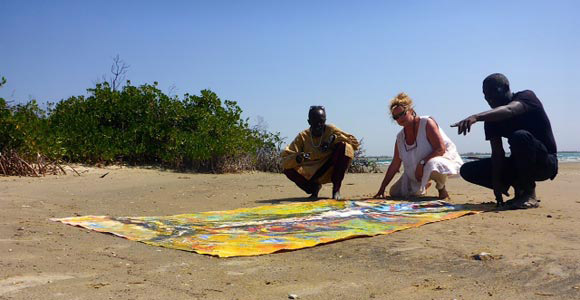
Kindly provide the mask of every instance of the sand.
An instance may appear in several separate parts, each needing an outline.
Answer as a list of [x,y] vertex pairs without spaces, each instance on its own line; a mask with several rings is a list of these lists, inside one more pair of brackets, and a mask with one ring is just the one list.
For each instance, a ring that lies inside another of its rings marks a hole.
[[[539,183],[537,193],[542,202],[540,208],[531,210],[490,212],[432,224],[387,235],[349,240],[296,251],[253,257],[219,258],[152,246],[50,221],[49,218],[85,215],[141,216],[168,215],[215,210],[223,210],[303,200],[304,194],[281,174],[259,173],[218,175],[179,173],[154,169],[112,167],[104,168],[78,168],[82,176],[70,175],[29,178],[0,177],[0,299],[288,299],[289,293],[305,299],[580,299],[580,164],[570,163],[560,165],[560,173],[556,180]],[[347,174],[342,191],[343,196],[354,199],[374,195],[384,174]],[[492,192],[469,184],[457,177],[447,182],[453,203],[479,204],[493,200]],[[475,260],[472,256],[482,252],[491,253],[488,260]],[[330,186],[326,185],[321,192],[322,197],[330,197]],[[428,193],[435,195],[433,187]]]

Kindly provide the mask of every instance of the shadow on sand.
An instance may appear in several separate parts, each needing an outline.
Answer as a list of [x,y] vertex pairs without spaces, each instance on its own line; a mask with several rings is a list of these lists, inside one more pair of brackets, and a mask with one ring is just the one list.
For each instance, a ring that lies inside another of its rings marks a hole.
[[[269,199],[267,199],[254,201],[257,203],[278,204],[280,204],[286,202],[312,202],[320,200],[332,200],[329,198],[324,197],[320,197],[316,200],[311,199],[308,197],[291,197],[287,198]],[[350,200],[352,199],[348,199],[346,200]]]

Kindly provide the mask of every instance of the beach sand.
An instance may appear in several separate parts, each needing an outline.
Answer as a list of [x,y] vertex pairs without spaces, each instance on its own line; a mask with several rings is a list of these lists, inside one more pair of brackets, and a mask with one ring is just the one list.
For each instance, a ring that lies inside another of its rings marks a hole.
[[[48,218],[88,215],[139,216],[168,215],[256,206],[303,200],[306,195],[281,174],[255,173],[219,175],[179,173],[154,169],[112,167],[104,168],[78,168],[82,176],[65,175],[40,178],[0,177],[0,299],[288,299],[289,293],[305,299],[580,299],[580,163],[560,164],[560,173],[556,180],[538,183],[537,194],[542,201],[539,209],[482,213],[380,236],[353,239],[295,251],[253,257],[219,258],[152,246],[51,221]],[[342,189],[343,196],[354,199],[372,196],[377,190],[384,174],[347,174]],[[492,192],[467,183],[459,178],[451,178],[447,184],[453,203],[478,204],[493,201]],[[472,256],[482,252],[491,253],[490,260],[475,260]],[[331,185],[325,185],[320,196],[330,197]],[[432,187],[428,194],[433,196],[437,193]]]

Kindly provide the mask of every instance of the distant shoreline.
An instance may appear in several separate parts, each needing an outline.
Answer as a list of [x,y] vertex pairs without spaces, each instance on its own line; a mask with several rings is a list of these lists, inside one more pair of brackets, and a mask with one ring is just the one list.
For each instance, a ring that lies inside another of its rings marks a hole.
[[[561,163],[567,163],[580,162],[580,151],[557,151],[558,161]],[[487,153],[468,152],[459,155],[466,161],[470,161],[490,157],[492,153]],[[382,165],[389,164],[392,159],[392,156],[366,156],[359,158],[371,162],[375,162]],[[505,154],[509,156],[509,151]]]
[[[463,153],[459,154],[463,157],[464,156],[472,156],[487,155],[491,155],[491,152],[468,152],[467,153]],[[392,158],[392,156],[386,155],[380,155],[376,156],[372,155],[370,156],[364,156],[364,158],[372,158],[370,159],[379,158]],[[559,154],[570,153],[576,153],[580,154],[580,150],[576,151],[560,151],[556,152]],[[509,154],[509,152],[506,152],[506,154]]]

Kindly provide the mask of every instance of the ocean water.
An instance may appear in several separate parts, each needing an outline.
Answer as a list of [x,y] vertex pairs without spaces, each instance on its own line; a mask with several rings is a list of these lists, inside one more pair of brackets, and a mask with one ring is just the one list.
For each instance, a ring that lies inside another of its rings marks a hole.
[[557,154],[559,163],[560,162],[580,162],[580,152],[558,152]]
[[[580,152],[557,152],[558,161],[562,163],[571,162],[580,162]],[[468,162],[477,159],[490,157],[492,155],[488,153],[482,154],[465,154],[461,156],[464,162]],[[392,159],[391,157],[385,157],[369,157],[369,159],[375,161],[379,164],[390,164]]]

